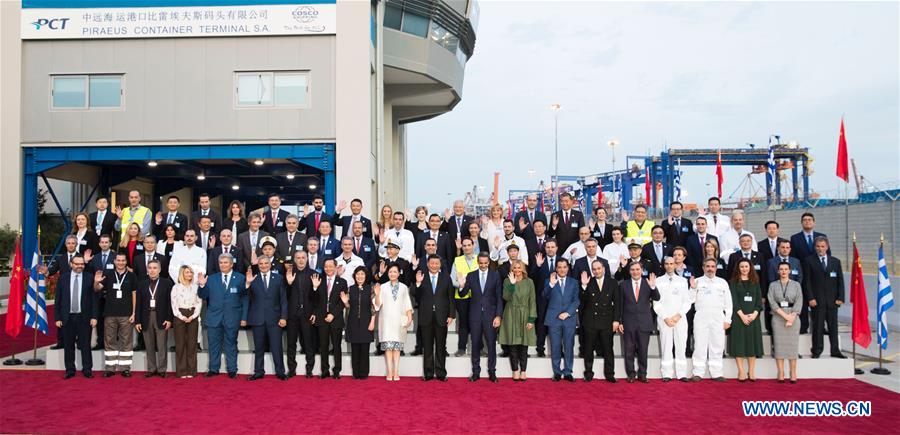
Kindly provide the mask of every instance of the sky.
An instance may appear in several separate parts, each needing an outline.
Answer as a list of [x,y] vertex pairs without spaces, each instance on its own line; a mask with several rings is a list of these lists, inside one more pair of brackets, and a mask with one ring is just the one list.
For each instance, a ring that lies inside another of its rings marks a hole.
[[[497,1],[480,1],[481,13],[474,55],[467,64],[461,102],[450,113],[408,126],[408,204],[432,204],[438,210],[479,184],[492,189],[494,172],[500,172],[500,198],[506,200],[508,189],[531,189],[554,174],[554,115],[548,106],[558,102],[559,174],[586,175],[613,170],[608,140],[617,138],[616,169],[624,169],[626,155],[658,154],[664,148],[738,148],[750,143],[765,146],[771,133],[810,149],[813,159],[810,187],[824,197],[843,196],[844,183],[834,175],[840,122],[843,115],[850,154],[862,175],[880,188],[900,188],[900,28],[900,9],[897,2],[871,3],[845,2],[764,3]],[[715,185],[715,166],[683,168],[684,202],[703,202]],[[725,167],[724,194],[728,197],[746,177],[750,167]],[[764,175],[754,175],[755,182],[765,184]],[[438,185],[434,179],[453,181]]]

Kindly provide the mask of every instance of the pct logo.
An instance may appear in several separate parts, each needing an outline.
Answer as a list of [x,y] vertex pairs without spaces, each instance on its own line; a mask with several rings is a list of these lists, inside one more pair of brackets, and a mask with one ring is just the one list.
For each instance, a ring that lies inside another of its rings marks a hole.
[[46,27],[52,30],[62,30],[66,28],[66,25],[69,18],[59,18],[51,19],[41,18],[36,21],[31,23],[36,28],[34,29],[39,30],[43,27]]
[[305,5],[299,7],[292,12],[293,18],[300,23],[306,24],[316,20],[319,13],[317,9],[311,6]]

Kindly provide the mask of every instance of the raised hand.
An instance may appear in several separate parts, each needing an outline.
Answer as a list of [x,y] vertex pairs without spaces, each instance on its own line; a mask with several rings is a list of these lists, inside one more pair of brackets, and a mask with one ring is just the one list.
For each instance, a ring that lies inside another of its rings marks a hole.
[[556,285],[558,281],[558,278],[556,273],[554,272],[552,273],[551,273],[549,282],[551,286],[552,287]]
[[387,269],[387,266],[385,261],[381,261],[379,265],[379,275],[384,275]]
[[462,288],[465,284],[466,280],[466,276],[464,273],[460,272],[459,271],[457,275],[458,281],[456,281],[460,284],[460,288]]
[[343,275],[345,270],[344,265],[338,265],[336,270],[336,274],[340,276]]
[[625,256],[621,254],[620,255],[620,264],[623,268],[624,267],[626,266],[628,262]]
[[668,215],[668,216],[667,220],[669,225],[673,225],[674,224],[674,220],[671,210]]
[[120,206],[116,205],[114,208],[114,213],[117,217],[121,219],[122,215],[122,210]]
[[495,248],[499,248],[499,247],[502,242],[500,236],[495,236],[493,240],[493,244]]
[[629,215],[627,211],[623,209],[621,212],[621,217],[622,221],[628,221],[629,219]]
[[253,274],[252,267],[248,267],[246,274],[246,281],[248,285],[254,281],[255,279],[255,275]]
[[535,254],[535,257],[536,265],[540,267],[541,266],[543,265],[544,261],[544,257],[542,253],[540,252],[539,252]]
[[309,213],[310,206],[309,204],[305,204],[303,210],[303,216],[307,216]]
[[592,232],[596,224],[596,222],[593,216],[589,218],[588,223],[588,228],[591,229]]
[[159,225],[162,223],[162,213],[158,211],[155,215],[155,222],[158,226]]
[[208,279],[208,277],[202,272],[198,272],[197,281],[199,286],[201,287],[205,287],[207,283]]
[[411,264],[413,269],[418,269],[419,263],[419,259],[413,255]]
[[93,257],[91,250],[86,250],[84,254],[84,259],[85,263],[89,263]]
[[462,243],[461,242],[461,238],[459,238],[459,234],[456,236],[458,236],[456,240],[455,241],[456,248],[457,250],[461,250]]
[[449,208],[445,208],[443,215],[444,216],[444,220],[445,222],[449,221],[451,216],[451,212]]
[[489,221],[489,219],[487,216],[483,215],[480,218],[481,223],[483,228],[486,226]]
[[293,282],[295,278],[295,273],[292,267],[288,267],[286,271],[286,281],[288,285],[292,285]]
[[95,272],[94,279],[94,283],[97,284],[101,284],[104,278],[103,271],[98,270],[98,271]]
[[336,211],[339,215],[346,207],[346,200],[341,200],[337,206],[336,209]]
[[690,288],[696,288],[696,281],[694,277],[692,275],[689,280]]
[[349,304],[349,294],[343,291],[341,291],[339,295],[342,302],[342,303],[346,305]]
[[655,273],[650,273],[648,280],[648,283],[652,289],[656,287],[656,277]]
[[587,286],[588,285],[590,281],[590,277],[587,272],[583,271],[582,270],[581,277],[581,282],[583,286]]
[[519,229],[520,231],[524,231],[527,227],[528,224],[527,223],[524,218],[525,217],[520,217],[519,221],[518,222]]
[[321,283],[321,279],[319,275],[317,274],[312,274],[311,279],[312,284],[314,289],[318,289]]
[[424,275],[422,271],[420,270],[416,272],[416,286],[420,286],[422,283],[424,279]]
[[510,282],[510,284],[515,285],[516,283],[516,278],[513,272],[511,272],[508,274],[508,278]]
[[214,248],[216,244],[216,237],[215,235],[211,235],[209,241],[209,246],[210,248]]
[[373,287],[373,296],[376,297],[380,297],[381,287],[380,283],[376,283]]
[[251,264],[253,265],[257,265],[258,263],[258,256],[257,256],[255,247],[253,248],[251,248]]

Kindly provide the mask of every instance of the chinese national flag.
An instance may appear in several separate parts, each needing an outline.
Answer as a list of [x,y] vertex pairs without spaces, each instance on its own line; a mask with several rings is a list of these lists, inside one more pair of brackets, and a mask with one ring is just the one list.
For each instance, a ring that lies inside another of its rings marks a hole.
[[21,237],[18,237],[16,242],[14,262],[10,278],[10,292],[8,302],[8,310],[5,321],[5,332],[11,337],[16,337],[20,332],[24,324],[24,310],[23,303],[25,272],[23,266],[21,247]]
[[841,121],[839,137],[836,171],[836,175],[847,183],[849,179],[848,160],[847,144],[845,134],[844,122],[842,117]]
[[720,149],[717,153],[716,175],[717,177],[717,194],[720,199],[723,195],[722,188],[724,178],[721,157],[721,153]]
[[597,204],[597,205],[602,207],[603,203],[603,197],[602,182],[598,182]]
[[868,319],[868,309],[862,270],[858,249],[854,240],[853,246],[854,256],[851,273],[850,301],[852,305],[852,332],[851,337],[853,341],[864,348],[868,347],[871,341],[871,331]]
[[650,171],[648,166],[645,170],[645,205],[649,207],[651,204],[651,190]]

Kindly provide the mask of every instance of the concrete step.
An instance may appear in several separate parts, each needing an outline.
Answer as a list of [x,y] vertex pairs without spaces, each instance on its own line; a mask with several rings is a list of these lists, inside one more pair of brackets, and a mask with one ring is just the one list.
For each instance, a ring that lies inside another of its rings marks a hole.
[[[839,359],[824,357],[819,359],[803,358],[798,361],[798,373],[800,378],[853,378],[853,361],[849,359]],[[533,378],[549,378],[553,376],[549,357],[539,358],[533,356],[535,351],[531,348],[527,374]],[[445,362],[449,377],[468,377],[471,372],[471,362],[469,356],[461,357],[449,356]],[[401,356],[400,375],[418,377],[422,375],[422,357]],[[775,360],[771,358],[757,359],[756,372],[758,379],[774,379],[777,374]],[[48,350],[46,368],[50,370],[64,370],[64,352],[60,350]],[[243,351],[238,354],[239,374],[252,374],[254,363],[253,352]],[[370,355],[370,376],[385,376],[385,358]],[[648,358],[648,378],[660,378],[660,358]],[[500,377],[511,377],[509,360],[498,358],[496,374]],[[145,370],[145,352],[134,353],[132,370],[140,372]],[[737,378],[737,369],[733,359],[727,357],[724,363],[724,375],[729,378]],[[103,351],[93,351],[94,372],[103,370]],[[208,368],[208,352],[200,352],[198,356],[198,371],[202,373]],[[342,374],[347,376],[351,374],[350,355],[345,353],[342,358]],[[615,370],[617,377],[625,377],[624,359],[616,356]],[[583,376],[583,360],[575,358],[573,372],[574,376]],[[175,372],[175,352],[168,352],[168,372]],[[265,357],[266,373],[273,374],[274,370],[271,355],[267,353]],[[595,376],[602,376],[602,361],[595,358],[594,367]],[[481,358],[482,376],[487,376],[487,358]],[[301,372],[305,364],[304,355],[298,355],[298,362]],[[318,375],[320,359],[317,355],[314,373]],[[76,365],[81,368],[80,353],[76,353]],[[691,370],[691,360],[688,358],[688,369]],[[224,358],[221,372],[225,371]]]

